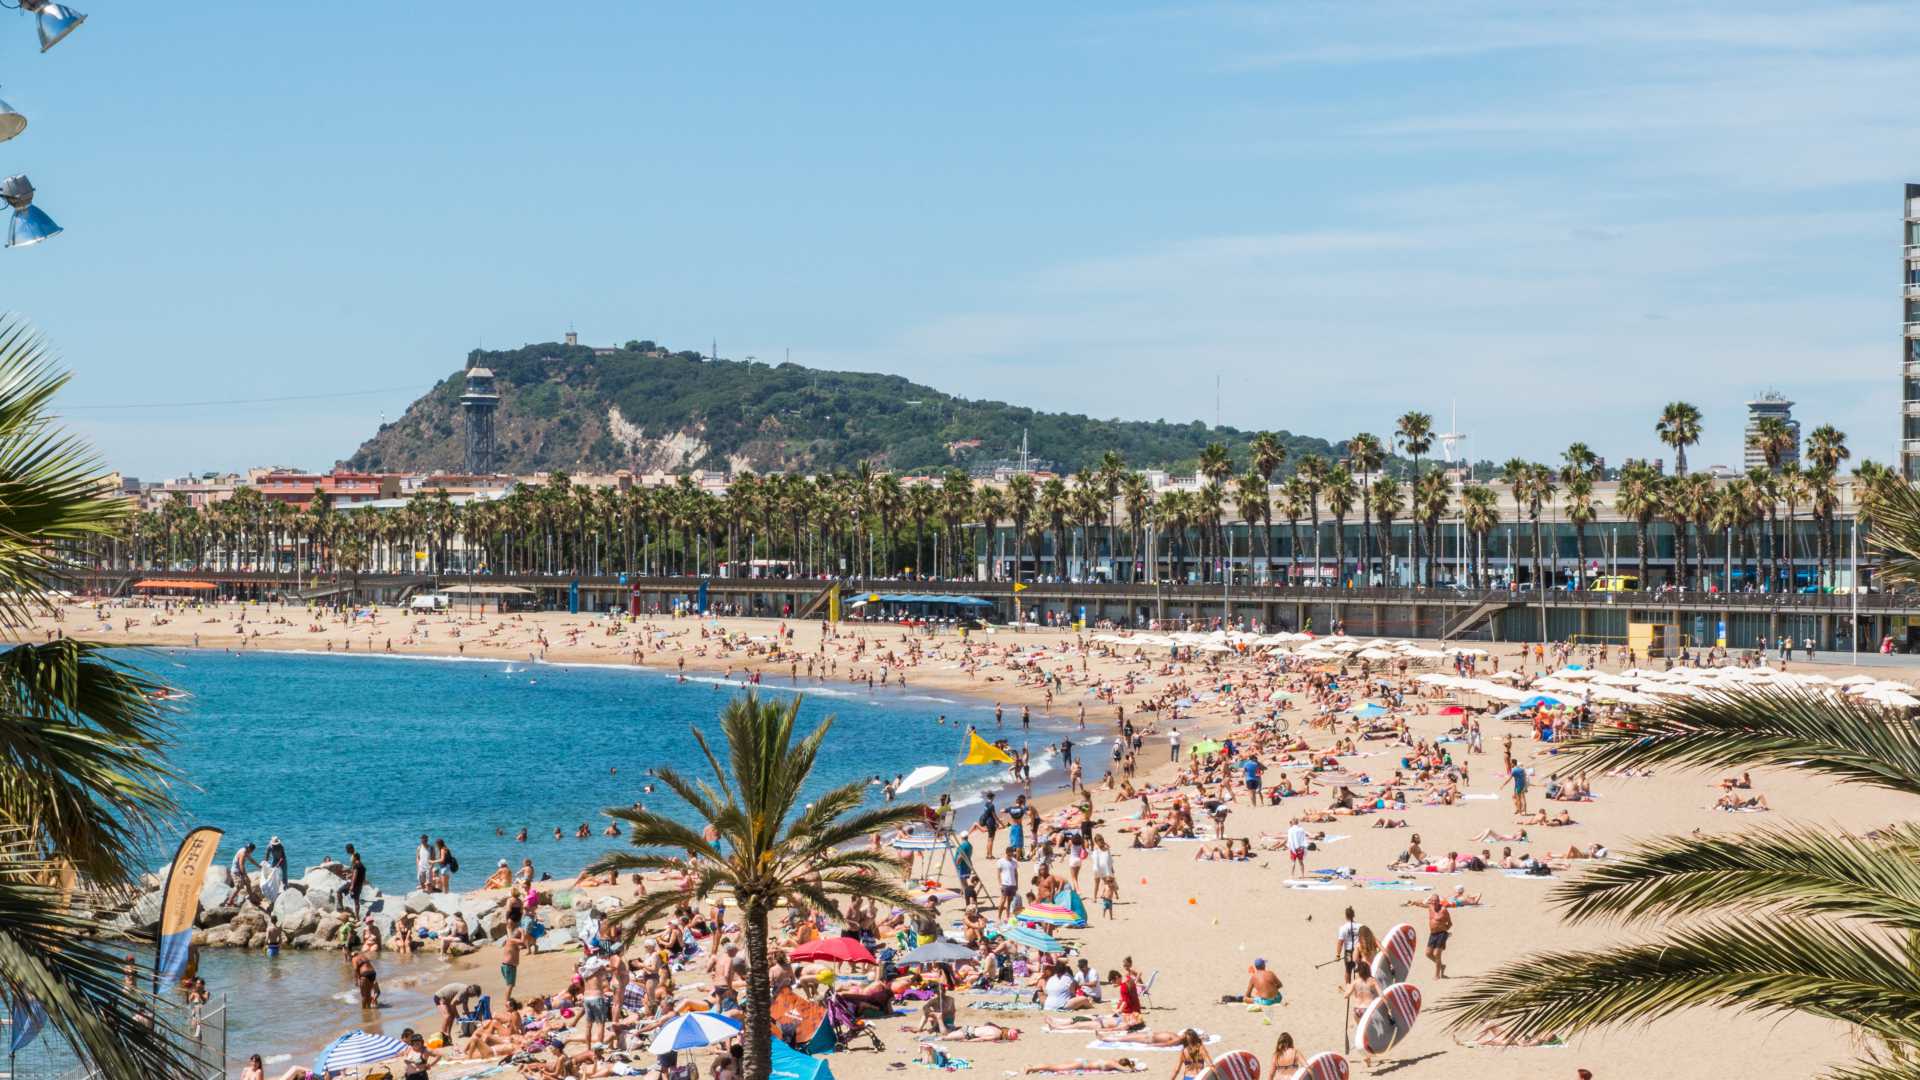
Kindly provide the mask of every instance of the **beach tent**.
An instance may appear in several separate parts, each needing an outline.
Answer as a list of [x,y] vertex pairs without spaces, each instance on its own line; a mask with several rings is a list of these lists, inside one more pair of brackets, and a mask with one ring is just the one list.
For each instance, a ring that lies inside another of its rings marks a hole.
[[781,1042],[789,1039],[798,1044],[798,1051],[806,1053],[830,1053],[836,1048],[831,1024],[826,1022],[826,1011],[823,1005],[810,1001],[789,986],[774,998],[770,1008],[770,1017]]
[[1059,891],[1054,897],[1052,903],[1056,906],[1068,909],[1077,917],[1077,921],[1070,925],[1078,927],[1085,927],[1088,923],[1088,916],[1086,906],[1080,894],[1070,886]]
[[776,1037],[771,1043],[770,1064],[770,1077],[774,1080],[835,1080],[827,1062],[794,1049]]

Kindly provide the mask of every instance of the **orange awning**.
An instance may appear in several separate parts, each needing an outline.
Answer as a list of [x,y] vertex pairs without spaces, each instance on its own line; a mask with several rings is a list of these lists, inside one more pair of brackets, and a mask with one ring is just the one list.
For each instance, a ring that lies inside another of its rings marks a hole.
[[145,589],[174,589],[197,590],[213,590],[219,588],[215,583],[202,581],[149,579],[137,582],[131,587]]

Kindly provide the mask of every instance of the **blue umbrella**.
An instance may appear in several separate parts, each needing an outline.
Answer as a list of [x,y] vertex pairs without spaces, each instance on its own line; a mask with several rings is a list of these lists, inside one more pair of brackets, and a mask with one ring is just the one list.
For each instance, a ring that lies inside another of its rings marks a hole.
[[359,1029],[341,1036],[324,1048],[316,1058],[312,1072],[323,1075],[400,1056],[408,1048],[401,1040],[393,1036],[370,1034]]
[[743,1026],[739,1023],[711,1012],[696,1012],[682,1015],[662,1026],[648,1047],[655,1054],[704,1047],[739,1035]]

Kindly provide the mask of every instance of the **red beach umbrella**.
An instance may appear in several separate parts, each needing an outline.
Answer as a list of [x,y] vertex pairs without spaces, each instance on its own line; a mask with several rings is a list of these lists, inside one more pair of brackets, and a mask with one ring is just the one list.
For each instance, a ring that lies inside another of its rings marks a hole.
[[788,953],[791,959],[797,961],[828,960],[855,963],[875,963],[875,958],[870,951],[855,938],[838,936],[817,939],[794,948]]

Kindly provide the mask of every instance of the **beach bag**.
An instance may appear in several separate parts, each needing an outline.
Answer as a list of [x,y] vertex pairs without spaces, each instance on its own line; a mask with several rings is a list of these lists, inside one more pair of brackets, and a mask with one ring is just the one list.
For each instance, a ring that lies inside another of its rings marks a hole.
[[445,866],[446,873],[451,875],[459,872],[460,866],[456,857],[449,851]]
[[537,941],[544,937],[548,931],[546,926],[541,922],[537,920],[530,920],[527,927],[528,936],[533,940]]

